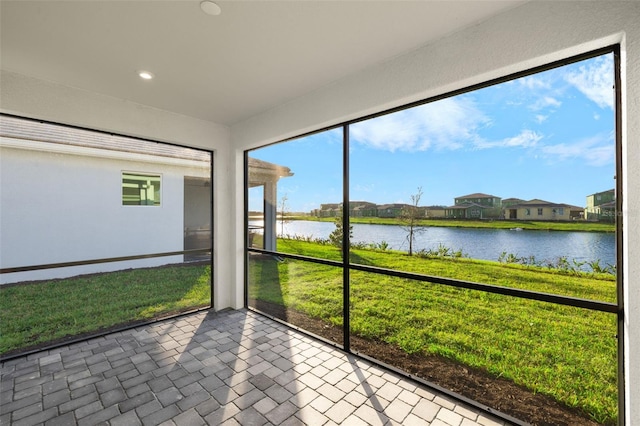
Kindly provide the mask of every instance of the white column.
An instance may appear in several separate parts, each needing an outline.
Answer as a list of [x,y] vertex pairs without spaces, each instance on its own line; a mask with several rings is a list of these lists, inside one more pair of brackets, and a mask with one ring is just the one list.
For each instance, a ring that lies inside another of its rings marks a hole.
[[277,230],[276,226],[277,210],[277,181],[268,181],[265,183],[264,194],[264,249],[276,251],[276,242]]

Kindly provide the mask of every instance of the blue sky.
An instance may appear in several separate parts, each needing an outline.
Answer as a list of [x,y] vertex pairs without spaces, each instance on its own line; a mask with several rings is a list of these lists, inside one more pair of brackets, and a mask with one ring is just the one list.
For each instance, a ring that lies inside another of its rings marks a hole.
[[[452,205],[455,197],[480,192],[504,198],[541,199],[553,202],[584,206],[587,195],[614,187],[615,161],[613,67],[613,56],[609,54],[519,79],[350,125],[350,199],[379,203],[407,203],[420,186],[424,190],[420,205]],[[290,167],[295,176],[279,180],[278,199],[286,195],[288,210],[307,212],[323,203],[340,202],[342,198],[342,128],[251,151],[250,156]],[[250,210],[259,210],[261,193],[254,189],[250,191]]]

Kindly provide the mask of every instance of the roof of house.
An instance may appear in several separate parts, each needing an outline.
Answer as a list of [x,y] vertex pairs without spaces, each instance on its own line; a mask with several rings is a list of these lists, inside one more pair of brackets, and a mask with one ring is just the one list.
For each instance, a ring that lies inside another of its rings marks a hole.
[[393,203],[391,204],[378,205],[377,208],[379,209],[384,209],[399,208],[414,207],[407,204],[397,203]]
[[353,207],[354,212],[356,210],[358,211],[367,209],[371,209],[376,208],[376,206],[372,204],[363,204]]
[[462,196],[456,197],[456,199],[465,198],[501,198],[496,196],[482,193],[472,193],[474,194],[470,194]]
[[9,116],[0,116],[0,135],[9,138],[33,141],[54,143],[64,145],[124,152],[136,154],[143,154],[207,162],[211,162],[211,153],[206,151],[136,138],[123,136],[92,130],[83,129],[64,125],[31,120]]
[[377,204],[366,201],[351,201],[349,202],[350,206],[367,207],[375,206]]
[[501,200],[503,201],[501,202],[510,202],[514,201],[521,202],[525,200],[518,198],[506,198]]
[[279,165],[261,160],[255,158],[249,157],[248,160],[250,169],[255,169],[266,172],[269,172],[273,174],[276,174],[280,177],[289,177],[293,175],[289,167]]
[[555,203],[543,200],[537,199],[533,199],[531,200],[522,202],[516,205],[511,206],[511,208],[521,208],[538,207],[563,208],[567,208],[575,210],[583,210],[583,208],[576,206],[563,203]]

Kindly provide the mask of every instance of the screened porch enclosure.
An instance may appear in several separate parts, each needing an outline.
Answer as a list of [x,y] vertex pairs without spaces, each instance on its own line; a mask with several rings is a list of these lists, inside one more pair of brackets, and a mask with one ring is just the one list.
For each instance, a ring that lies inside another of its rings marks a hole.
[[[541,144],[544,120],[540,120],[540,132],[513,128],[512,115],[524,122],[532,113],[526,102],[546,96],[527,82],[543,81],[550,92],[574,73],[596,68],[606,69],[605,78],[614,85],[618,50],[614,46],[431,100],[420,102],[249,151],[245,155],[248,178],[246,210],[249,235],[252,231],[251,215],[262,196],[273,213],[281,213],[276,245],[247,244],[246,306],[307,332],[332,344],[447,391],[527,423],[616,424],[619,413],[620,372],[619,367],[620,287],[620,223],[586,221],[583,215],[568,216],[571,209],[578,212],[593,188],[615,186],[620,195],[620,171],[617,150],[614,91],[607,91],[606,109],[594,120],[602,137],[592,139],[591,153],[601,157],[596,163],[590,153],[551,161],[549,154],[564,148],[566,138],[583,139],[594,129],[565,125],[573,134]],[[252,192],[252,160],[258,159],[287,165],[294,172],[275,192]],[[569,257],[567,247],[585,233],[602,232],[603,258],[591,258],[588,246]],[[588,113],[590,98],[579,90],[567,90],[563,102],[576,118]],[[462,131],[442,123],[445,114],[462,111],[478,122]],[[507,241],[523,240],[518,253],[506,248],[493,258],[482,257],[489,247],[472,252],[481,236],[485,245],[507,247]],[[511,217],[510,211],[523,205],[536,213],[539,221]],[[446,230],[471,235],[457,246],[445,238]],[[556,181],[552,185],[541,177],[555,174],[585,178]],[[567,115],[558,103],[536,113]],[[547,258],[530,254],[538,246],[547,248]],[[443,217],[428,218],[428,210],[443,210]],[[297,212],[293,220],[286,221],[286,210]],[[549,229],[561,240],[548,241]]]
[[0,117],[0,178],[2,182],[0,220],[1,244],[0,306],[2,326],[0,353],[5,356],[141,321],[208,307],[212,305],[212,156],[210,152],[6,115]]

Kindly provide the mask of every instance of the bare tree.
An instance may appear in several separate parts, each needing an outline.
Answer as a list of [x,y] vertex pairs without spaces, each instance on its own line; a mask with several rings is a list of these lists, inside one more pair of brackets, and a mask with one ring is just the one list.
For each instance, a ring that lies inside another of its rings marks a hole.
[[419,224],[419,220],[424,217],[423,210],[419,208],[420,200],[423,194],[422,187],[418,187],[416,193],[411,196],[411,204],[402,209],[400,220],[402,223],[401,227],[407,234],[406,238],[407,238],[409,244],[409,248],[408,252],[409,256],[413,256],[413,248],[416,236],[425,231],[426,229],[424,226]]
[[286,194],[282,196],[279,205],[280,214],[281,236],[285,235],[284,234],[284,225],[290,221],[286,219],[286,216],[289,212],[287,203],[288,199],[287,195]]

